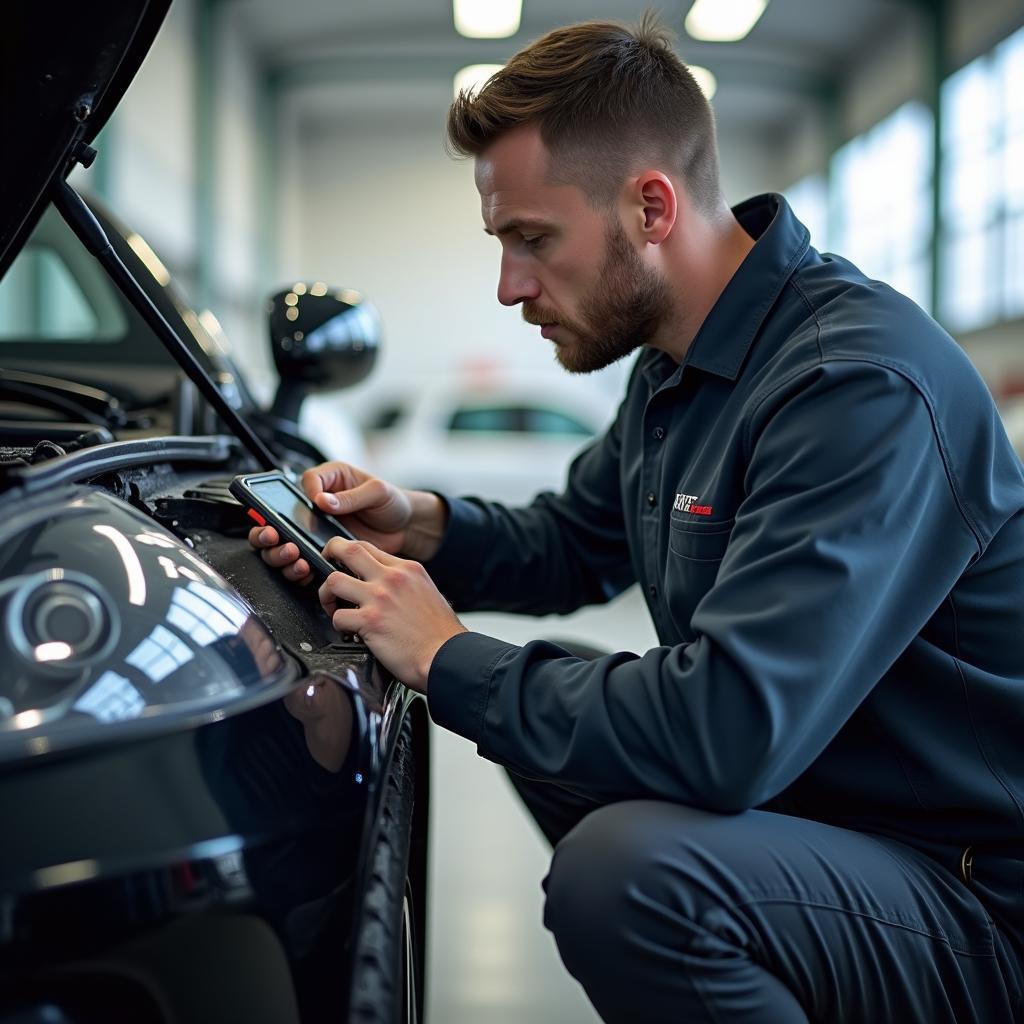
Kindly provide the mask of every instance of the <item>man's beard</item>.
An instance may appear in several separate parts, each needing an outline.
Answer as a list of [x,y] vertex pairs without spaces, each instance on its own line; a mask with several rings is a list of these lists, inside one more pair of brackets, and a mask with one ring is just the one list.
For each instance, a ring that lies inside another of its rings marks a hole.
[[646,267],[634,249],[621,225],[611,220],[605,234],[605,256],[596,285],[580,304],[582,321],[574,321],[529,303],[523,305],[523,318],[533,324],[555,323],[573,335],[570,340],[556,345],[555,357],[568,372],[583,374],[602,369],[636,350],[653,336],[668,311],[670,300],[667,284],[653,269]]

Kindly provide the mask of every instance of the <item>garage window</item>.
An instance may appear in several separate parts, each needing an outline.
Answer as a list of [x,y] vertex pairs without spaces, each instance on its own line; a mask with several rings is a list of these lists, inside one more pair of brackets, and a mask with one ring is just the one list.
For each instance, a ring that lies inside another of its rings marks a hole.
[[1024,28],[947,79],[943,87],[943,133],[944,163],[942,215],[943,258],[941,316],[951,331],[968,331],[1001,320],[1024,315]]

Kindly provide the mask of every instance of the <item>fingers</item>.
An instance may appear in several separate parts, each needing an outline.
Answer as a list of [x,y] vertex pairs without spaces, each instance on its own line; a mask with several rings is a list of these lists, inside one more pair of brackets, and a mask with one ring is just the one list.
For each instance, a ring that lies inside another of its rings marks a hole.
[[344,462],[327,462],[304,471],[301,480],[303,490],[313,500],[323,492],[332,492],[351,488],[360,480],[365,478],[365,474]]
[[331,620],[333,628],[340,633],[346,633],[359,634],[361,618],[359,608],[337,608],[331,615]]
[[321,605],[331,613],[339,600],[358,605],[366,598],[367,588],[365,581],[357,579],[349,574],[339,571],[331,574],[321,585],[318,590],[318,595]]
[[312,500],[323,510],[330,514],[345,515],[368,509],[378,508],[386,504],[390,499],[388,484],[377,478],[371,478],[347,489],[340,489],[335,493],[328,491],[321,492]]
[[288,543],[280,547],[262,551],[261,556],[266,564],[274,568],[280,568],[285,579],[295,582],[308,582],[312,577],[312,571],[307,561],[301,557],[298,548],[292,543]]
[[282,574],[285,578],[298,583],[306,584],[312,581],[314,577],[311,568],[305,559],[299,558],[293,563],[282,569]]
[[341,563],[365,580],[377,579],[385,568],[399,564],[404,560],[383,551],[367,541],[351,541],[340,536],[329,541],[323,550],[324,556],[329,560]]
[[253,547],[258,549],[275,546],[279,543],[279,538],[275,528],[268,526],[255,526],[249,531],[248,538],[249,542]]
[[289,542],[279,546],[279,537],[275,528],[268,526],[261,527],[255,526],[249,532],[248,539],[251,546],[259,551],[264,562],[274,568],[280,568],[284,577],[290,581],[303,584],[311,582],[313,578],[312,570],[307,561],[299,557],[300,553],[296,545]]
[[382,505],[389,499],[388,486],[382,481],[369,476],[362,471],[341,462],[329,462],[309,469],[302,475],[302,486],[305,492],[318,507],[331,514],[346,514]]
[[309,582],[312,578],[312,571],[307,561],[301,557],[298,547],[291,541],[279,546],[279,539],[276,529],[269,527],[256,527],[251,530],[248,538],[251,545],[260,552],[261,558],[267,565],[281,570],[284,577],[293,582]]
[[292,564],[301,556],[297,545],[291,542],[276,547],[261,549],[261,557],[266,564],[274,568],[283,568]]

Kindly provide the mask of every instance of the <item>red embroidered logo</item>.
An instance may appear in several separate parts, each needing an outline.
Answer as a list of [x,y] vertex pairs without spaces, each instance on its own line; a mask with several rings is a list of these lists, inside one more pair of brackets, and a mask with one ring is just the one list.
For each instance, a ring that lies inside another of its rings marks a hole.
[[713,510],[711,505],[706,505],[698,504],[699,500],[699,496],[676,493],[675,500],[673,506],[674,510],[702,516],[710,516]]

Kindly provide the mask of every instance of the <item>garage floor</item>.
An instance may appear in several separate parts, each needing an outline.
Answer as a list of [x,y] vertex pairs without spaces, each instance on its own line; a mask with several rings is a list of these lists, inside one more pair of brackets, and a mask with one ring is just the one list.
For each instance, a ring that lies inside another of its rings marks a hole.
[[[548,867],[548,847],[497,766],[479,757],[470,742],[438,729],[434,731],[433,764],[430,931],[428,942],[428,1024],[596,1024],[599,1020],[577,983],[564,971],[551,935],[540,924],[543,901],[540,883]],[[594,645],[641,652],[657,642],[639,591],[633,589],[608,606],[586,610],[566,618],[535,619],[484,613],[462,617],[469,628],[518,643],[545,636],[588,641]]]

